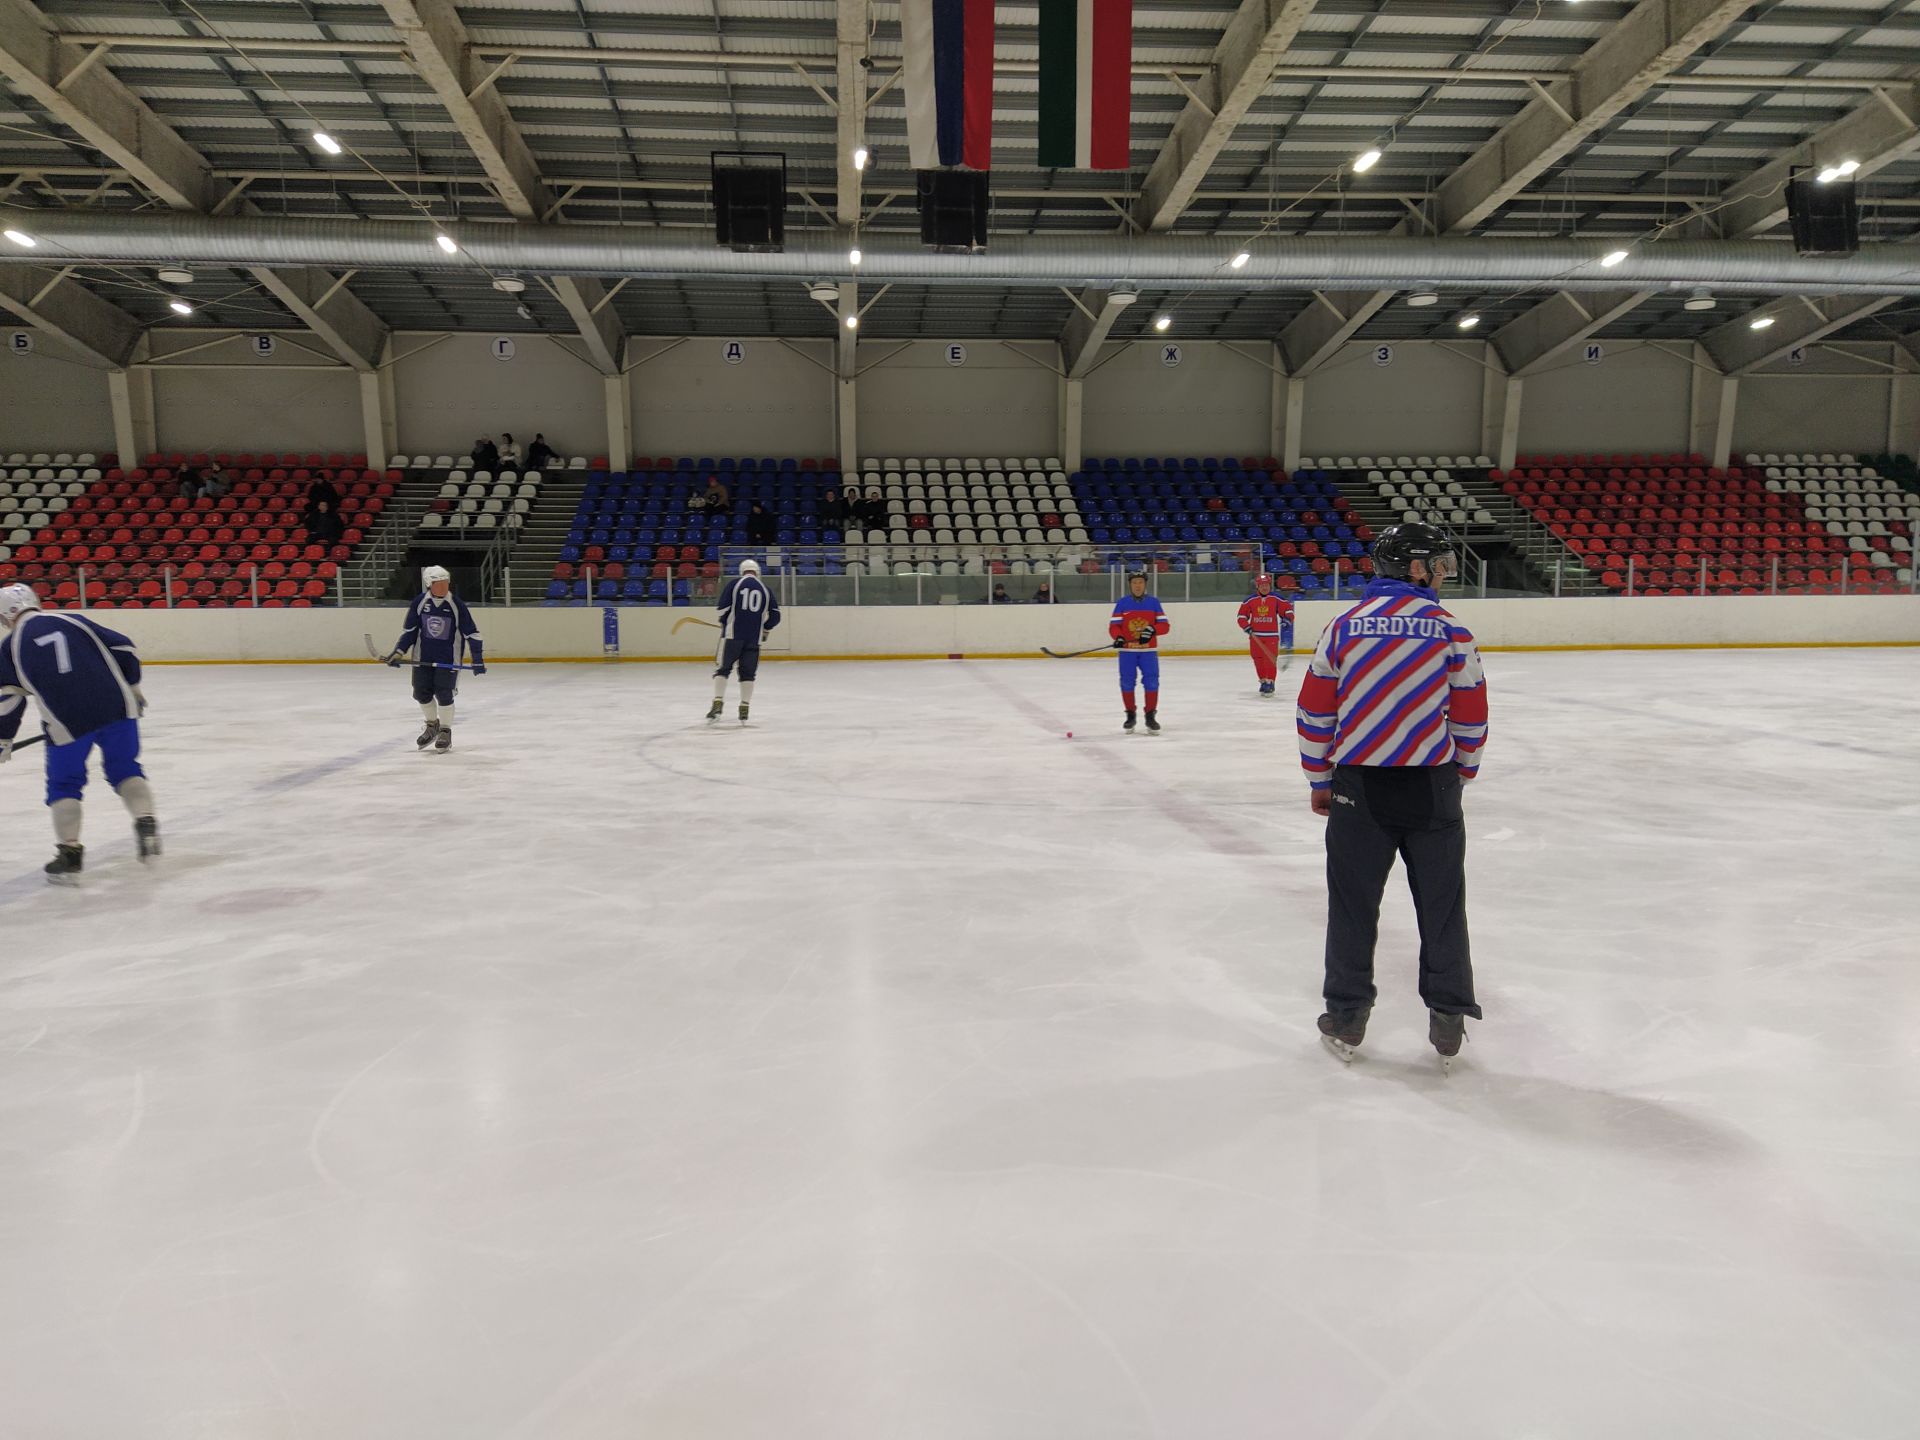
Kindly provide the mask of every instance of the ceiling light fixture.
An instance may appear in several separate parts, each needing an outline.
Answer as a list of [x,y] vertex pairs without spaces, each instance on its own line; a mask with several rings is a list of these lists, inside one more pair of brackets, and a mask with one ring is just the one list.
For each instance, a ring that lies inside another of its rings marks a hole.
[[1382,157],[1382,152],[1376,148],[1369,148],[1354,159],[1351,166],[1354,173],[1365,173],[1374,167]]
[[1429,289],[1423,289],[1409,292],[1405,302],[1409,307],[1418,308],[1425,308],[1437,304],[1440,298],[1437,292]]
[[170,309],[182,316],[194,314],[194,307],[186,301],[176,298],[169,302]]
[[848,314],[845,319],[845,325],[847,329],[854,330],[858,328],[860,322],[860,318],[858,314]]
[[5,238],[17,246],[24,248],[35,248],[38,242],[31,236],[21,231],[14,229],[6,229],[4,233]]
[[1170,314],[1162,313],[1154,319],[1153,326],[1156,331],[1164,332],[1171,327],[1172,319]]
[[869,157],[869,150],[863,146],[854,149],[852,156],[853,165],[856,171],[864,171],[868,163]]
[[1105,304],[1117,308],[1123,308],[1135,304],[1139,298],[1138,290],[1134,283],[1122,281],[1115,284],[1107,293]]
[[343,153],[343,148],[337,141],[326,132],[316,129],[312,134],[312,138],[315,144],[327,154],[337,156]]
[[492,287],[496,290],[507,294],[522,294],[526,289],[526,282],[516,276],[503,275],[495,278],[492,283]]
[[816,280],[808,284],[808,294],[811,299],[824,304],[832,304],[837,302],[839,293],[837,285],[828,280]]
[[1757,331],[1766,329],[1775,324],[1776,317],[1769,315],[1764,315],[1753,318],[1749,322],[1750,328]]
[[859,266],[862,262],[863,254],[860,247],[856,246],[850,249],[848,256],[849,264],[855,267]]
[[1235,255],[1230,262],[1231,269],[1238,270],[1244,268],[1250,261],[1251,257],[1250,252],[1243,250]]
[[185,267],[167,266],[156,270],[156,278],[164,283],[179,285],[191,284],[194,279],[193,272]]
[[1460,317],[1456,324],[1460,330],[1471,330],[1479,325],[1481,317],[1474,312]]
[[1624,262],[1628,257],[1629,252],[1624,249],[1616,249],[1602,256],[1599,262],[1603,268],[1613,268]]
[[451,255],[457,253],[458,248],[456,244],[450,237],[443,233],[438,233],[435,238],[437,244],[444,253]]
[[1683,303],[1683,309],[1690,312],[1703,312],[1715,309],[1717,302],[1712,293],[1704,288],[1695,288]]

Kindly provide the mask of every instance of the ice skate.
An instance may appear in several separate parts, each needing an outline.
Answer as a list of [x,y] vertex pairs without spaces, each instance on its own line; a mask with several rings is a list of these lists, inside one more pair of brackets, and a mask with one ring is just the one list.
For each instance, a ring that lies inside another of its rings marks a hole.
[[743,703],[738,706],[738,718],[741,724],[747,724],[749,717],[749,704]]
[[723,717],[724,703],[722,699],[717,698],[712,701],[709,709],[706,713],[705,719],[710,722],[716,721]]
[[1330,1010],[1318,1017],[1317,1025],[1325,1046],[1344,1063],[1350,1064],[1359,1045],[1363,1042],[1370,1010],[1363,1010],[1342,1012]]
[[1123,731],[1129,734],[1134,733],[1136,728],[1136,716],[1134,712],[1127,711],[1123,723]]
[[67,886],[77,886],[83,867],[84,847],[80,844],[59,843],[55,857],[43,869],[49,883]]
[[438,721],[430,720],[425,722],[424,728],[416,740],[416,747],[421,750],[425,750],[434,743],[439,732]]
[[1463,1016],[1434,1011],[1430,1013],[1429,1039],[1439,1055],[1443,1073],[1450,1074],[1466,1036]]
[[438,733],[433,746],[433,754],[446,754],[452,749],[452,734],[450,726],[438,726]]
[[1262,681],[1259,688],[1259,692],[1262,697],[1272,697],[1276,693],[1275,688],[1275,683],[1272,681]]
[[137,818],[134,826],[138,857],[144,863],[160,857],[163,852],[156,819],[150,816]]
[[1149,734],[1159,734],[1161,727],[1157,720],[1157,711],[1149,709],[1144,712],[1144,718],[1146,729]]

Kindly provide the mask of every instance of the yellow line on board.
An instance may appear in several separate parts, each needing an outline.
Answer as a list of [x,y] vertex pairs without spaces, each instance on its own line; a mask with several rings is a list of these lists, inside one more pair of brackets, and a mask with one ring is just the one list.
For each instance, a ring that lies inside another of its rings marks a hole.
[[[1616,643],[1480,646],[1486,653],[1539,653],[1619,651],[1696,651],[1774,649],[1864,648],[1917,648],[1920,640]],[[1036,660],[1044,657],[1032,651],[1011,652],[912,652],[892,654],[763,654],[762,661],[850,662],[984,660]],[[545,664],[713,664],[711,656],[623,655],[619,656],[585,655],[573,656],[488,658],[488,665]],[[200,659],[142,660],[152,666],[369,665],[376,662],[349,658],[257,658],[253,659]],[[1241,649],[1161,651],[1172,658],[1245,657],[1247,652]],[[1296,656],[1312,653],[1298,650],[1289,653]]]

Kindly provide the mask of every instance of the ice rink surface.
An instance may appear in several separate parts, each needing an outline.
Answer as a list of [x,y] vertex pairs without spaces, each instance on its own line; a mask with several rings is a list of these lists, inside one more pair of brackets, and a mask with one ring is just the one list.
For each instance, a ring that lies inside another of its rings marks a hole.
[[1920,1421],[1920,654],[1888,650],[1489,656],[1494,721],[1483,778],[1469,791],[1470,909],[1484,1020],[1449,1080],[1426,1047],[1403,881],[1389,885],[1374,1029],[1350,1070],[1315,1043],[1323,905],[1320,836],[1293,753],[1291,700],[1258,701],[1244,660],[1168,658],[1161,738],[1120,736],[1111,661],[767,665],[749,726],[705,726],[706,671],[687,665],[507,666],[464,684],[454,754],[420,757],[405,676],[374,667],[166,668],[149,675],[148,757],[169,850],[160,873],[142,872],[113,797],[90,791],[86,887],[50,890],[37,751],[0,770],[0,1433],[22,1440],[1168,1440],[1684,1437],[1688,1440],[1911,1440]]

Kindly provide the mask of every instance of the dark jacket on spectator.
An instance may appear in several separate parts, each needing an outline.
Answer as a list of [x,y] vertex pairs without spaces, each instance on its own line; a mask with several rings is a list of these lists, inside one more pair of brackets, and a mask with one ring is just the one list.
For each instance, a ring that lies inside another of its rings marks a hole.
[[557,458],[557,453],[545,442],[543,434],[536,434],[527,451],[526,460],[526,468],[530,471],[545,470],[548,461]]
[[342,509],[343,497],[339,488],[330,480],[320,476],[311,482],[306,493],[304,512],[307,516],[313,514],[322,500],[328,503],[336,514]]
[[344,533],[344,525],[340,515],[332,508],[330,502],[321,500],[306,519],[306,529],[310,543],[330,547],[341,543]]
[[762,507],[756,504],[747,518],[747,531],[749,542],[756,545],[768,545],[776,542],[778,534],[779,524],[778,517],[765,511]]

